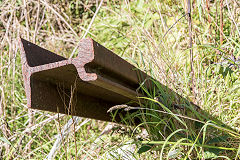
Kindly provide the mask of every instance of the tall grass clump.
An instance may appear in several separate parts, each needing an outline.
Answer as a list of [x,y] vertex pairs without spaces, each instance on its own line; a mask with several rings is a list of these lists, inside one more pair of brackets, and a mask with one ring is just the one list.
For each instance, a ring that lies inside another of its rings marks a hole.
[[[154,78],[153,82],[155,86],[155,90],[149,91],[145,88],[141,88],[147,97],[139,97],[147,102],[138,106],[140,107],[122,106],[129,110],[137,111],[125,118],[125,122],[134,117],[141,120],[141,122],[134,131],[139,127],[143,127],[148,131],[149,137],[144,140],[135,140],[141,144],[138,154],[148,151],[155,151],[160,159],[209,159],[213,158],[218,159],[239,159],[239,115],[238,111],[240,106],[239,99],[239,49],[238,34],[239,22],[236,11],[237,1],[232,6],[226,1],[221,11],[219,11],[219,1],[210,2],[208,11],[205,10],[207,4],[200,1],[195,2],[191,2],[192,8],[191,16],[192,18],[192,48],[189,48],[188,41],[189,41],[188,28],[189,23],[184,9],[186,4],[179,2],[164,1],[164,3],[153,1],[144,2],[140,0],[120,4],[119,9],[114,6],[119,6],[119,4],[113,3],[110,10],[108,7],[109,17],[105,12],[102,18],[95,19],[97,24],[93,31],[99,35],[99,41],[105,43],[107,47],[115,51],[121,56],[146,72]],[[193,61],[190,60],[189,50],[192,49],[193,57]],[[224,14],[221,22],[219,19],[220,12]],[[236,17],[230,19],[230,15]],[[224,28],[220,27],[224,22]],[[231,26],[233,32],[229,32]],[[195,70],[193,76],[191,70]],[[224,41],[221,40],[223,36]]]
[[[109,159],[123,157],[130,159],[239,159],[240,93],[240,81],[239,77],[240,57],[239,27],[240,21],[240,4],[237,0],[194,1],[144,0],[128,1],[82,1],[10,0],[0,1],[0,81],[0,159],[44,159],[50,157],[50,153],[54,151],[53,159]],[[73,57],[77,55],[78,43],[81,38],[90,37],[153,77],[150,81],[154,86],[151,90],[147,90],[144,81],[138,91],[144,93],[145,97],[139,97],[141,103],[136,107],[123,104],[122,109],[130,111],[122,121],[130,126],[115,125],[94,120],[82,119],[47,112],[33,111],[27,108],[21,72],[21,65],[17,39],[20,36],[51,51],[67,57]],[[127,144],[130,154],[116,156],[116,150],[121,148]],[[137,119],[138,123],[134,123],[133,119]],[[188,8],[192,8],[190,14]]]

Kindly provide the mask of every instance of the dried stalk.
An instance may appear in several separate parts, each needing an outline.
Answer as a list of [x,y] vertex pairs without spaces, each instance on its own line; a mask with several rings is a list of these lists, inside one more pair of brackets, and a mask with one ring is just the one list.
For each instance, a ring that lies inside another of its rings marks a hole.
[[[82,38],[84,39],[87,35],[89,33],[91,33],[89,31],[96,17],[96,16],[100,9],[103,2],[103,0],[101,0],[101,1],[97,9],[96,8],[96,13],[95,11],[94,15],[91,20],[90,24],[89,24],[87,29],[84,34]],[[79,41],[75,48],[73,50],[70,56],[71,59],[74,55],[74,54],[78,48],[80,44],[80,41]]]
[[192,83],[192,92],[195,98],[196,95],[195,94],[195,88],[194,73],[193,58],[193,51],[192,46],[193,48],[192,32],[192,24],[191,9],[191,2],[192,1],[188,0],[183,1],[185,2],[185,11],[187,15],[188,23],[189,39],[189,43],[190,59],[190,71]]
[[[216,1],[216,17],[215,15],[216,19],[216,24],[217,24],[219,23],[218,22],[218,1]],[[217,25],[216,26],[215,31],[215,45],[217,45],[217,28],[218,30]]]
[[38,30],[39,20],[40,6],[40,1],[38,0],[37,13],[37,15],[36,20],[34,33],[33,42],[36,43],[36,37]]
[[209,27],[209,40],[211,43],[211,32],[212,34],[211,29],[211,24],[210,11],[209,0],[206,0],[206,7],[208,15],[208,22],[210,26]]
[[[2,125],[1,130],[3,134],[7,139],[9,134],[9,132],[7,128],[6,121],[6,115],[4,111],[5,111],[5,108],[3,104],[4,95],[3,90],[0,86],[0,117],[2,120]],[[10,148],[9,144],[5,144],[6,152],[9,152]]]
[[[75,106],[73,102],[74,94],[76,93],[74,93],[76,88],[77,78],[76,76],[74,84],[71,88],[71,92],[70,105],[72,114],[75,114],[76,113],[75,108]],[[78,159],[77,156],[78,151],[77,148],[76,132],[76,125],[75,120],[73,115],[72,118],[73,124],[74,138],[75,148],[75,152],[76,156],[75,159]]]
[[223,43],[223,0],[220,0],[220,45],[224,44]]

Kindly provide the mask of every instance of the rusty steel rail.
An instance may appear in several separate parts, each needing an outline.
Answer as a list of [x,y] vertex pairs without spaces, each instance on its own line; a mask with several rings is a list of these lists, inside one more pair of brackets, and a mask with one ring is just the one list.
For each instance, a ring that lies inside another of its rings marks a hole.
[[146,74],[124,60],[98,43],[91,39],[82,39],[79,48],[79,53],[76,58],[68,59],[51,52],[23,39],[20,38],[21,57],[22,65],[22,71],[24,80],[25,90],[27,98],[27,106],[31,108],[36,109],[62,113],[108,121],[111,121],[111,117],[106,111],[113,106],[127,103],[131,101],[136,103],[138,94],[136,91],[140,83],[149,78]]

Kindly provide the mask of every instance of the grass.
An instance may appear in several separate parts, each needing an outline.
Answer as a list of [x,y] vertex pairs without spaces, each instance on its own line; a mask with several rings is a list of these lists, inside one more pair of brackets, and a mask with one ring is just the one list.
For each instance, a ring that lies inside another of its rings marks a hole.
[[[140,68],[160,82],[153,80],[156,89],[148,92],[143,85],[140,90],[148,95],[144,98],[147,104],[141,104],[136,108],[125,105],[125,109],[137,111],[124,118],[126,124],[131,123],[131,117],[137,117],[143,122],[136,126],[113,126],[109,123],[92,120],[80,119],[78,123],[70,126],[71,131],[63,140],[56,152],[55,159],[106,159],[114,152],[126,143],[130,143],[135,146],[133,157],[139,159],[239,159],[239,131],[240,83],[239,60],[240,56],[239,29],[239,2],[225,0],[223,4],[223,21],[220,21],[220,0],[208,2],[211,8],[206,10],[207,1],[192,1],[192,41],[193,61],[190,60],[189,49],[188,20],[186,16],[182,17],[185,13],[185,4],[180,1],[161,1],[149,0],[146,4],[143,0],[118,2],[112,1],[94,2],[88,1],[84,2],[78,1],[55,1],[47,2],[43,0],[35,1],[8,0],[0,2],[0,33],[1,45],[0,74],[1,78],[0,93],[0,158],[5,159],[45,159],[53,147],[56,140],[56,135],[61,134],[65,124],[71,121],[72,117],[34,110],[30,113],[27,108],[21,72],[20,55],[16,38],[20,36],[54,52],[67,57],[76,56],[78,41],[84,37],[91,37],[129,62]],[[147,130],[147,137],[140,134]],[[198,107],[190,103],[190,101],[195,103]],[[191,72],[191,64],[194,72]],[[159,83],[164,84],[167,88]]]

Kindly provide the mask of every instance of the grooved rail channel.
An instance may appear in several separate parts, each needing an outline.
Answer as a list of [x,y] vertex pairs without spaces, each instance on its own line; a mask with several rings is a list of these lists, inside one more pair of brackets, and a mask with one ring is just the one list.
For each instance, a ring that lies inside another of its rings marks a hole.
[[[135,91],[139,88],[139,84],[145,80],[150,78],[146,74],[104,47],[98,43],[91,39],[83,39],[80,44],[78,56],[76,58],[68,59],[51,52],[21,38],[20,39],[21,56],[22,66],[22,71],[24,80],[25,90],[27,98],[27,106],[34,109],[44,110],[48,111],[68,114],[78,116],[92,118],[100,120],[111,121],[111,117],[107,112],[108,109],[115,105],[125,104],[131,101],[133,105],[137,100],[138,93]],[[151,86],[150,81],[147,86]]]

